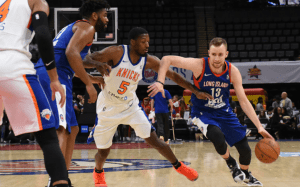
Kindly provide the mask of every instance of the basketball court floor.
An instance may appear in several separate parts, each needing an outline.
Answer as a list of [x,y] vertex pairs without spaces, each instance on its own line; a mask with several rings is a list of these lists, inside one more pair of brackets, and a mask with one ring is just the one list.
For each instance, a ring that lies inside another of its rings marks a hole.
[[[105,166],[106,177],[106,181],[109,187],[213,187],[230,187],[245,186],[247,185],[236,184],[233,180],[225,162],[216,152],[211,142],[205,142],[185,142],[182,144],[170,145],[172,149],[178,158],[198,171],[199,177],[197,181],[193,182],[188,180],[173,169],[171,164],[155,150],[151,148],[145,143],[122,143],[114,144]],[[38,145],[0,145],[0,187],[44,187],[49,179],[44,168],[42,151],[40,151]],[[266,187],[300,187],[300,141],[279,141],[281,148],[281,154],[277,161],[271,164],[265,164],[260,162],[255,156],[254,149],[257,142],[253,141],[249,144],[252,150],[252,161],[250,168],[254,176],[260,180]],[[92,173],[94,166],[94,156],[97,151],[95,145],[77,144],[74,151],[71,169],[70,170],[70,178],[75,187],[94,187]],[[230,148],[232,156],[238,160],[238,154],[235,148]]]

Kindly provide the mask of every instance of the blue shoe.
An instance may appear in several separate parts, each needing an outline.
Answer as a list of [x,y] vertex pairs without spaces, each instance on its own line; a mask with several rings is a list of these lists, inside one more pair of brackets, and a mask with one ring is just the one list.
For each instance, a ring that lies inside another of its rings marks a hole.
[[93,134],[94,136],[95,127],[96,126],[94,126],[88,137],[87,142],[87,144],[91,144],[89,143],[94,142],[94,138]]

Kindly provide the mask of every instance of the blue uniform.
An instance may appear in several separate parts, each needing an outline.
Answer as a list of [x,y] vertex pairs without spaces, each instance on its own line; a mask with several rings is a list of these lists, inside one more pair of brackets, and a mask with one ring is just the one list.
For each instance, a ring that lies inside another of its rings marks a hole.
[[220,74],[216,74],[212,72],[209,66],[209,58],[204,58],[203,70],[199,78],[193,77],[195,86],[203,91],[210,93],[214,98],[214,100],[200,100],[192,93],[191,100],[193,104],[191,114],[194,123],[197,124],[204,134],[206,135],[208,125],[214,125],[219,127],[224,134],[227,142],[231,147],[245,137],[246,127],[240,124],[238,119],[234,113],[233,113],[229,103],[230,89],[230,78],[231,64],[226,61],[226,69]]
[[153,97],[150,98],[155,100],[154,106],[155,108],[155,113],[168,113],[169,111],[168,109],[169,99],[172,99],[171,95],[168,90],[164,89],[165,93],[165,98],[162,97],[162,93],[160,92],[159,92]]
[[[79,22],[83,21],[88,22],[84,20],[79,20],[64,27],[58,34],[53,41],[55,60],[60,83],[62,84],[65,89],[66,99],[65,107],[61,108],[57,103],[57,101],[52,101],[51,97],[50,80],[41,58],[35,65],[35,69],[37,70],[37,74],[44,90],[48,98],[56,120],[56,129],[61,125],[65,127],[70,133],[71,131],[70,126],[76,126],[78,125],[72,101],[73,99],[72,91],[73,87],[72,83],[72,79],[74,75],[74,72],[69,63],[66,56],[65,52],[68,45],[74,33],[73,33],[72,29],[74,25]],[[84,59],[88,52],[92,44],[88,44],[80,53],[82,59]]]

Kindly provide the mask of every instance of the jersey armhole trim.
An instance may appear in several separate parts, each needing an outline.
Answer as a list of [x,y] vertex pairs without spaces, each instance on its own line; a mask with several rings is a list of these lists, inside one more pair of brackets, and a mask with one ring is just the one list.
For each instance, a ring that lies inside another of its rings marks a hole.
[[206,62],[205,58],[202,58],[203,62],[203,67],[201,75],[200,74],[198,78],[197,79],[194,75],[193,73],[193,75],[194,83],[197,88],[200,89],[199,83],[202,79],[204,74],[206,65]]
[[146,79],[145,78],[144,74],[147,61],[147,55],[145,58],[144,66],[142,72],[142,79]]
[[230,83],[232,83],[231,76],[231,64],[232,63],[228,62],[229,66],[229,77]]
[[123,54],[121,58],[118,63],[114,66],[111,67],[114,68],[118,66],[121,62],[123,59],[125,52],[124,44],[123,46],[122,44],[123,50]]

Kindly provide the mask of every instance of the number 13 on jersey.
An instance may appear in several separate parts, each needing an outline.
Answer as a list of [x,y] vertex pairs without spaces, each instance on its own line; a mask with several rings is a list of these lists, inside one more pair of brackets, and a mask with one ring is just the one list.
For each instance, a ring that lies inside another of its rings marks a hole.
[[127,91],[127,87],[131,84],[129,82],[123,81],[121,82],[123,83],[121,83],[117,92],[118,92],[118,94],[122,95]]

